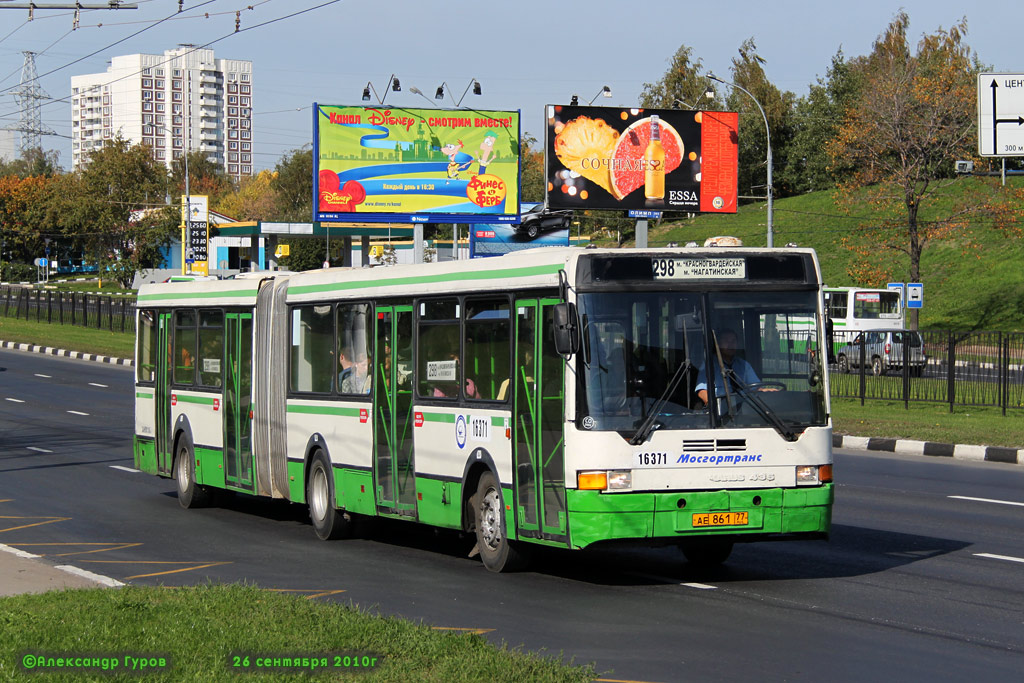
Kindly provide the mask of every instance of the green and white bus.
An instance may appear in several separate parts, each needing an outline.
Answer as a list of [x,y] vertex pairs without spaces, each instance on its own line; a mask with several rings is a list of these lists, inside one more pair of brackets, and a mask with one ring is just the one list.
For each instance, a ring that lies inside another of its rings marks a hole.
[[138,296],[135,463],[143,471],[175,479],[183,507],[203,505],[219,489],[307,504],[315,532],[322,540],[346,536],[366,517],[391,517],[475,534],[482,562],[493,572],[520,568],[536,544],[575,550],[613,542],[680,546],[691,562],[713,564],[726,560],[735,542],[828,537],[833,496],[828,379],[817,350],[824,346],[821,276],[814,251],[802,249],[679,249],[621,250],[547,248],[464,262],[321,271],[210,282],[144,285]]

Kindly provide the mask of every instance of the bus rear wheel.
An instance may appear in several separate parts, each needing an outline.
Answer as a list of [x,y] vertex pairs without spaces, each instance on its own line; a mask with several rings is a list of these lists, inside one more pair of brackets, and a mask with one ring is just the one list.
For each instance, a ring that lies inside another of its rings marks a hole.
[[352,532],[353,522],[351,514],[337,509],[334,505],[333,476],[332,470],[323,452],[318,452],[312,460],[307,485],[307,500],[310,516],[316,535],[322,540],[333,540],[350,536]]
[[178,500],[182,507],[188,509],[203,507],[207,506],[211,500],[211,495],[206,488],[196,483],[194,454],[193,449],[187,438],[182,437],[179,443],[178,450],[175,460],[174,469]]
[[681,549],[689,564],[693,565],[699,568],[711,568],[722,564],[729,558],[733,548],[733,542],[712,538],[702,538],[689,541],[681,545]]
[[506,528],[500,487],[493,473],[487,470],[481,477],[478,484],[477,492],[472,501],[477,545],[482,562],[490,572],[510,572],[520,570],[526,566],[528,559],[525,549],[509,539]]

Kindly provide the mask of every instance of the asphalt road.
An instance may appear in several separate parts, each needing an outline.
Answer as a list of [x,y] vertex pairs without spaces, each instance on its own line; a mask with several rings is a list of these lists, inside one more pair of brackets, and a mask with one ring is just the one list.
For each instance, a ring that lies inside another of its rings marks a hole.
[[370,538],[326,543],[316,540],[303,507],[233,496],[219,507],[188,511],[177,506],[173,482],[131,471],[132,369],[0,350],[0,542],[131,583],[179,586],[209,581],[251,581],[265,587],[357,605],[446,628],[479,631],[492,640],[594,664],[605,679],[655,681],[698,680],[966,680],[1019,680],[1024,658],[1024,468],[1011,465],[841,451],[836,454],[837,497],[831,541],[739,545],[724,568],[702,573],[690,569],[675,549],[545,553],[529,573],[493,576],[466,555],[470,543],[454,535],[398,522],[377,524]]

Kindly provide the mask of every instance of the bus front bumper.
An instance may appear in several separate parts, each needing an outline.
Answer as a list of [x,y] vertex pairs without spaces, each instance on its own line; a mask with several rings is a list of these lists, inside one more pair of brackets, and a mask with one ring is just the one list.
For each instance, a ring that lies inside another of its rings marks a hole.
[[696,536],[750,536],[750,540],[757,540],[756,536],[804,535],[821,537],[829,532],[834,495],[833,483],[813,487],[706,491],[679,491],[668,493],[642,492],[609,494],[596,491],[567,490],[567,505],[572,547],[583,548],[599,541],[626,540],[670,542]]

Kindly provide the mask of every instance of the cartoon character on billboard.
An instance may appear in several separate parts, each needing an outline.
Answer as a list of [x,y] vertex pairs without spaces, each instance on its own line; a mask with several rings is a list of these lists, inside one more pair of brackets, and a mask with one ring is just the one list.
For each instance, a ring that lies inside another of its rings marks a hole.
[[[461,153],[464,144],[461,139],[453,143],[449,143],[441,147],[441,152],[447,156],[449,160],[447,167],[447,173],[448,179],[458,179],[460,171],[468,168],[473,159],[467,155]],[[459,159],[460,156],[465,157],[465,161]]]
[[487,131],[480,146],[480,154],[478,158],[479,168],[479,174],[486,174],[486,168],[494,159],[496,155],[494,148],[497,141],[497,134],[493,131]]

